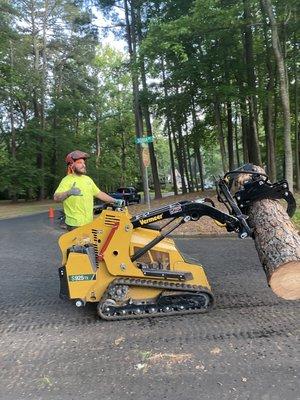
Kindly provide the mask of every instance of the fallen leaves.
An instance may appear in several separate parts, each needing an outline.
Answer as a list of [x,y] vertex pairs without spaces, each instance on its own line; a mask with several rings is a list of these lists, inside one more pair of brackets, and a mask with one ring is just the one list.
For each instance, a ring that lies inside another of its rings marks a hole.
[[149,357],[149,361],[152,363],[158,363],[163,362],[169,364],[180,364],[185,362],[191,359],[192,355],[189,353],[178,354],[166,353],[159,353],[153,355]]
[[123,342],[124,342],[125,338],[122,336],[116,339],[115,340],[114,342],[116,346],[117,346]]
[[217,355],[221,353],[223,351],[218,347],[216,347],[211,350],[210,351],[211,354]]
[[182,353],[178,354],[170,353],[159,353],[153,354],[149,351],[145,352],[141,352],[142,360],[143,362],[138,363],[133,367],[137,370],[143,370],[143,372],[147,371],[150,368],[158,365],[161,367],[171,368],[174,365],[182,364],[188,362],[193,358],[192,354],[188,353]]

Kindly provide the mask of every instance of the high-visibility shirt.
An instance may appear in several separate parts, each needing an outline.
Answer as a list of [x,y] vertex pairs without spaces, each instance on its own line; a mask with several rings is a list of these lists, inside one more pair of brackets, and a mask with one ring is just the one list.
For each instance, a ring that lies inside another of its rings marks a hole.
[[81,175],[71,174],[64,177],[61,181],[58,187],[55,192],[55,194],[65,192],[71,189],[75,182],[75,187],[81,189],[81,196],[76,196],[72,195],[66,198],[63,202],[63,206],[66,218],[65,221],[67,225],[72,226],[81,226],[92,222],[93,218],[93,207],[94,203],[93,199],[100,191],[100,190],[91,178],[86,175]]

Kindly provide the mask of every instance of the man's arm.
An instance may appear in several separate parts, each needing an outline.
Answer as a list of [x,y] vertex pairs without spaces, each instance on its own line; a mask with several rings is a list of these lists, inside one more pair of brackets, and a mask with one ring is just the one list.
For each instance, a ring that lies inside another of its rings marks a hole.
[[107,193],[99,191],[95,196],[97,198],[104,202],[109,203],[115,203],[115,199],[107,194]]
[[79,188],[75,187],[76,183],[75,181],[72,186],[68,191],[57,193],[54,194],[54,201],[59,202],[63,201],[70,196],[82,196],[81,191]]
[[69,191],[65,191],[67,192],[55,193],[53,197],[53,198],[55,202],[60,202],[64,201],[68,196],[69,198]]

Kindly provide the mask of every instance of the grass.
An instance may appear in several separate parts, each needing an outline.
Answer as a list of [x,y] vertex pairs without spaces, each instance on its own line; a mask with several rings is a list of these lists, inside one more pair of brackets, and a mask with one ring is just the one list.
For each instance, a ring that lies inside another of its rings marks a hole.
[[57,209],[62,208],[62,205],[54,202],[53,200],[44,200],[42,201],[30,201],[26,202],[24,201],[20,201],[16,203],[12,203],[9,201],[0,201],[0,219],[5,219],[12,218],[20,216],[24,216],[48,211],[50,207]]

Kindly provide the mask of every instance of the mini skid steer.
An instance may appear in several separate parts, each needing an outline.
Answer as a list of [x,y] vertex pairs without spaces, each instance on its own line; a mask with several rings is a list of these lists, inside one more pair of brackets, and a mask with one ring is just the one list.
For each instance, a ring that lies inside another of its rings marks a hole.
[[[105,320],[113,320],[178,314],[207,312],[214,304],[213,294],[202,266],[187,262],[177,249],[172,238],[168,237],[177,227],[190,221],[196,221],[203,216],[211,217],[229,231],[235,231],[240,238],[252,237],[252,231],[247,222],[246,210],[253,201],[265,198],[279,199],[284,198],[288,203],[288,212],[291,216],[295,210],[295,201],[288,189],[287,182],[283,181],[273,184],[256,173],[251,173],[251,166],[230,172],[217,182],[218,200],[227,206],[229,213],[218,210],[211,199],[202,199],[194,201],[181,201],[131,217],[126,207],[117,208],[107,205],[93,222],[64,234],[58,239],[62,254],[62,265],[59,269],[60,283],[60,297],[73,300],[78,308],[89,302],[97,303],[97,314]],[[233,195],[231,191],[231,179],[238,173],[250,173],[252,179]],[[165,219],[167,223],[161,224]]]

